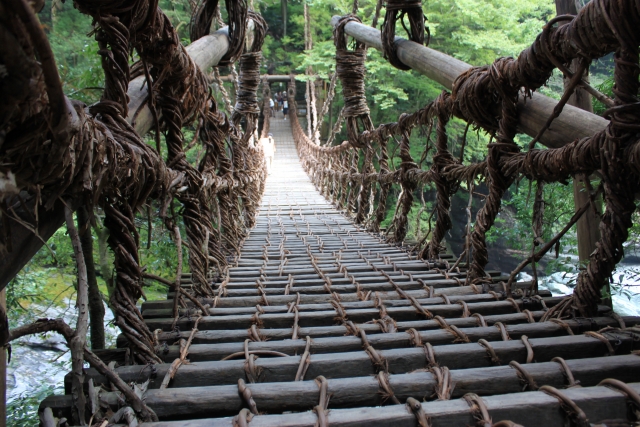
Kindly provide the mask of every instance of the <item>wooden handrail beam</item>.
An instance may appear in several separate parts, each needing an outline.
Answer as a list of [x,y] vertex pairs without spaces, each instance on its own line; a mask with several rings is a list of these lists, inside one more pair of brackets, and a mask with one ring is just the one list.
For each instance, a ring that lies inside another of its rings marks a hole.
[[[455,79],[473,66],[458,59],[411,41],[396,37],[397,53],[400,60],[411,68],[451,90]],[[560,115],[542,137],[540,143],[550,148],[558,148],[576,139],[588,137],[602,130],[608,125],[609,121],[601,117],[572,106],[566,105]],[[519,131],[534,138],[552,113],[557,101],[538,93],[534,93],[532,99],[519,99]],[[350,22],[345,25],[346,34],[371,47],[382,50],[380,31],[366,25]],[[334,28],[341,17],[335,15],[330,22]]]

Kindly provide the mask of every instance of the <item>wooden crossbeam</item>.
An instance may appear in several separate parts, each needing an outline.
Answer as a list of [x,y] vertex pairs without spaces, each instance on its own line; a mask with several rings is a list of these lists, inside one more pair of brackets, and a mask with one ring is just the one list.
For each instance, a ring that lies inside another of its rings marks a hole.
[[[450,91],[454,82],[458,77],[472,67],[471,65],[438,51],[401,38],[396,36],[397,53],[400,60],[414,70],[437,82]],[[608,125],[609,121],[601,117],[572,106],[566,105],[559,117],[555,119],[551,128],[544,133],[539,143],[551,148],[558,148],[580,138],[589,137],[602,130]],[[530,136],[535,137],[551,115],[558,101],[538,93],[534,93],[531,99],[519,98],[519,131]],[[350,22],[345,25],[345,32],[359,41],[377,49],[382,50],[380,31],[366,25],[354,22]],[[336,26],[341,17],[335,15],[331,21],[332,26]]]

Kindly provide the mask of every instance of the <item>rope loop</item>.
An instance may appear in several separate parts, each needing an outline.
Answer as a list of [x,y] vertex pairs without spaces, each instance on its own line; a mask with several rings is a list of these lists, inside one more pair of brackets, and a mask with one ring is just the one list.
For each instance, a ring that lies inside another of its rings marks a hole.
[[[429,45],[430,35],[430,29],[425,25],[426,17],[423,12],[421,1],[411,0],[387,0],[385,16],[381,31],[381,38],[384,58],[388,60],[395,67],[402,70],[408,70],[412,68],[402,62],[397,55],[397,46],[395,43],[395,33],[397,21],[399,21],[407,33],[408,39],[421,45],[425,45],[425,34],[426,36],[426,45]],[[409,23],[409,28],[406,27],[404,21],[405,15],[408,19]]]
[[497,365],[501,365],[501,361],[500,359],[495,352],[495,351],[491,345],[488,341],[484,339],[480,339],[478,342],[479,345],[485,348],[490,358],[494,365],[499,366]]
[[420,333],[420,332],[413,328],[411,328],[406,331],[406,332],[409,336],[410,344],[416,347],[422,347],[423,345],[422,339]]
[[565,394],[559,390],[549,385],[544,385],[538,390],[558,399],[562,408],[565,412],[568,418],[572,421],[572,425],[579,427],[589,427],[590,425],[585,413]]
[[233,420],[233,426],[236,427],[248,427],[250,423],[254,416],[249,409],[245,408],[243,408],[240,412]]
[[505,326],[502,322],[497,322],[493,325],[496,327],[497,327],[500,332],[502,340],[504,341],[508,341],[511,340],[511,339]]
[[604,386],[610,388],[619,392],[627,398],[629,406],[629,410],[631,417],[628,417],[629,419],[637,421],[638,415],[638,411],[640,411],[640,395],[635,390],[625,383],[616,379],[609,378],[602,381],[597,386]]
[[305,350],[300,360],[300,363],[294,381],[300,381],[304,380],[305,375],[311,362],[310,357],[310,353],[311,339],[308,335],[306,338],[306,343]]
[[262,367],[257,367],[255,363],[256,359],[255,355],[250,353],[248,349],[248,345],[250,340],[245,340],[244,349],[245,359],[244,368],[247,378],[250,383],[257,383],[262,371]]
[[437,400],[449,400],[453,391],[454,386],[449,369],[446,367],[441,367],[435,366],[428,369],[435,376],[436,380],[436,385],[434,393],[437,397]]
[[599,340],[605,344],[607,348],[609,357],[610,356],[614,356],[615,354],[615,350],[611,344],[611,343],[607,337],[594,331],[588,331],[583,334],[586,336],[588,336]]
[[488,327],[487,323],[485,319],[482,315],[478,313],[474,313],[471,317],[475,317],[477,319],[476,321],[478,326],[481,327]]
[[579,387],[580,381],[576,381],[573,376],[572,372],[564,359],[560,357],[555,357],[550,361],[557,363],[562,367],[563,374],[566,379],[568,383],[567,388],[575,387]]
[[425,355],[427,363],[427,366],[430,368],[439,366],[439,365],[436,360],[435,353],[433,346],[429,343],[427,342],[424,346]]
[[425,413],[421,403],[417,400],[411,397],[409,397],[406,402],[406,405],[409,411],[415,415],[417,423],[421,427],[432,427],[430,419]]
[[464,394],[463,399],[469,404],[471,412],[476,422],[476,427],[492,427],[493,424],[484,400],[481,397],[474,393],[469,393],[465,395]]
[[395,395],[393,390],[389,382],[389,373],[382,371],[380,371],[377,376],[378,383],[381,390],[382,398],[382,403],[384,403],[390,399],[394,404],[400,404],[400,402]]
[[257,406],[252,396],[251,390],[247,386],[244,380],[240,378],[238,381],[238,392],[242,397],[244,402],[248,407],[248,408],[252,414],[257,415],[258,413]]
[[533,348],[526,335],[521,335],[521,340],[525,346],[525,347],[527,351],[527,356],[526,363],[532,363],[534,360],[534,352]]
[[319,388],[320,393],[319,398],[319,402],[317,406],[313,408],[313,411],[316,415],[318,419],[318,427],[329,427],[328,414],[328,408],[330,396],[328,392],[328,383],[327,379],[323,376],[318,376],[315,381]]
[[516,369],[518,377],[523,384],[522,392],[528,389],[534,391],[535,391],[539,388],[534,379],[528,371],[520,364],[516,361],[511,361],[509,364],[510,367]]

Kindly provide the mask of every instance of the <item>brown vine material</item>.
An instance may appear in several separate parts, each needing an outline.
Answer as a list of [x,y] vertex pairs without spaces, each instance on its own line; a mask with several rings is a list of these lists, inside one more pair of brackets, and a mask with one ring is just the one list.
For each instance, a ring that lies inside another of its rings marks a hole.
[[[343,18],[334,29],[334,40],[336,48],[336,73],[342,84],[343,94],[345,103],[342,114],[346,121],[347,131],[350,144],[357,149],[361,149],[364,156],[363,174],[373,173],[373,150],[370,142],[366,141],[361,145],[358,136],[361,131],[373,131],[373,123],[369,115],[370,111],[366,103],[364,78],[366,71],[364,63],[366,58],[366,49],[363,43],[356,42],[355,49],[351,51],[347,49],[347,38],[344,32],[344,26],[351,21],[360,22],[357,17],[350,15]],[[360,187],[356,190],[357,181],[352,178],[358,171],[358,163],[359,159],[358,150],[352,151],[351,167],[349,171],[349,211],[356,211],[355,222],[362,223],[368,214],[371,189],[371,182],[362,181]],[[346,185],[343,190],[347,190]]]
[[449,167],[458,163],[448,149],[448,139],[446,131],[446,126],[449,120],[448,107],[447,103],[450,102],[450,96],[444,93],[436,99],[435,104],[442,107],[436,107],[437,121],[436,134],[437,132],[436,145],[436,153],[433,158],[433,177],[437,192],[436,210],[437,214],[437,222],[429,243],[420,254],[423,259],[438,259],[441,252],[446,248],[440,246],[445,234],[452,226],[451,218],[449,214],[451,202],[451,198],[456,191],[459,184],[449,179],[443,172]]
[[[229,33],[230,45],[227,53],[220,62],[219,65],[230,65],[236,62],[238,58],[243,52],[246,29],[245,23],[248,16],[248,10],[246,0],[225,0],[225,3],[229,18]],[[199,4],[192,17],[190,25],[190,40],[194,41],[209,34],[213,21],[219,11],[219,0],[203,0]]]
[[[401,62],[397,55],[397,48],[394,42],[395,38],[396,24],[399,20],[407,33],[408,39],[421,45],[425,45],[425,33],[427,36],[427,46],[429,42],[430,35],[429,28],[425,26],[426,17],[422,11],[422,1],[406,0],[387,0],[385,16],[381,31],[381,38],[384,58],[388,60],[395,67],[402,70],[409,70],[410,67]],[[410,26],[408,30],[404,23],[404,16],[406,16]],[[380,8],[378,6],[375,13],[379,13]],[[374,22],[374,28],[377,20],[375,17]]]

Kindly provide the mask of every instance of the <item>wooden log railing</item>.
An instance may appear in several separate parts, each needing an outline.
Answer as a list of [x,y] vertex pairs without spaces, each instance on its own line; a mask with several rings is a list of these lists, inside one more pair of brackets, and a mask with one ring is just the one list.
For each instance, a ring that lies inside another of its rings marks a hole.
[[[473,67],[467,63],[438,51],[401,38],[396,36],[395,42],[399,59],[414,70],[451,90],[456,79]],[[540,143],[551,148],[561,147],[575,139],[588,137],[602,130],[608,125],[609,121],[601,117],[572,106],[566,105],[552,127],[540,138]],[[534,138],[550,116],[558,102],[540,93],[534,93],[530,99],[520,98],[519,104],[518,130]],[[357,40],[382,51],[382,45],[380,31],[366,25],[355,22],[350,22],[345,25],[345,32]],[[332,26],[336,26],[341,17],[335,15],[331,21]]]

